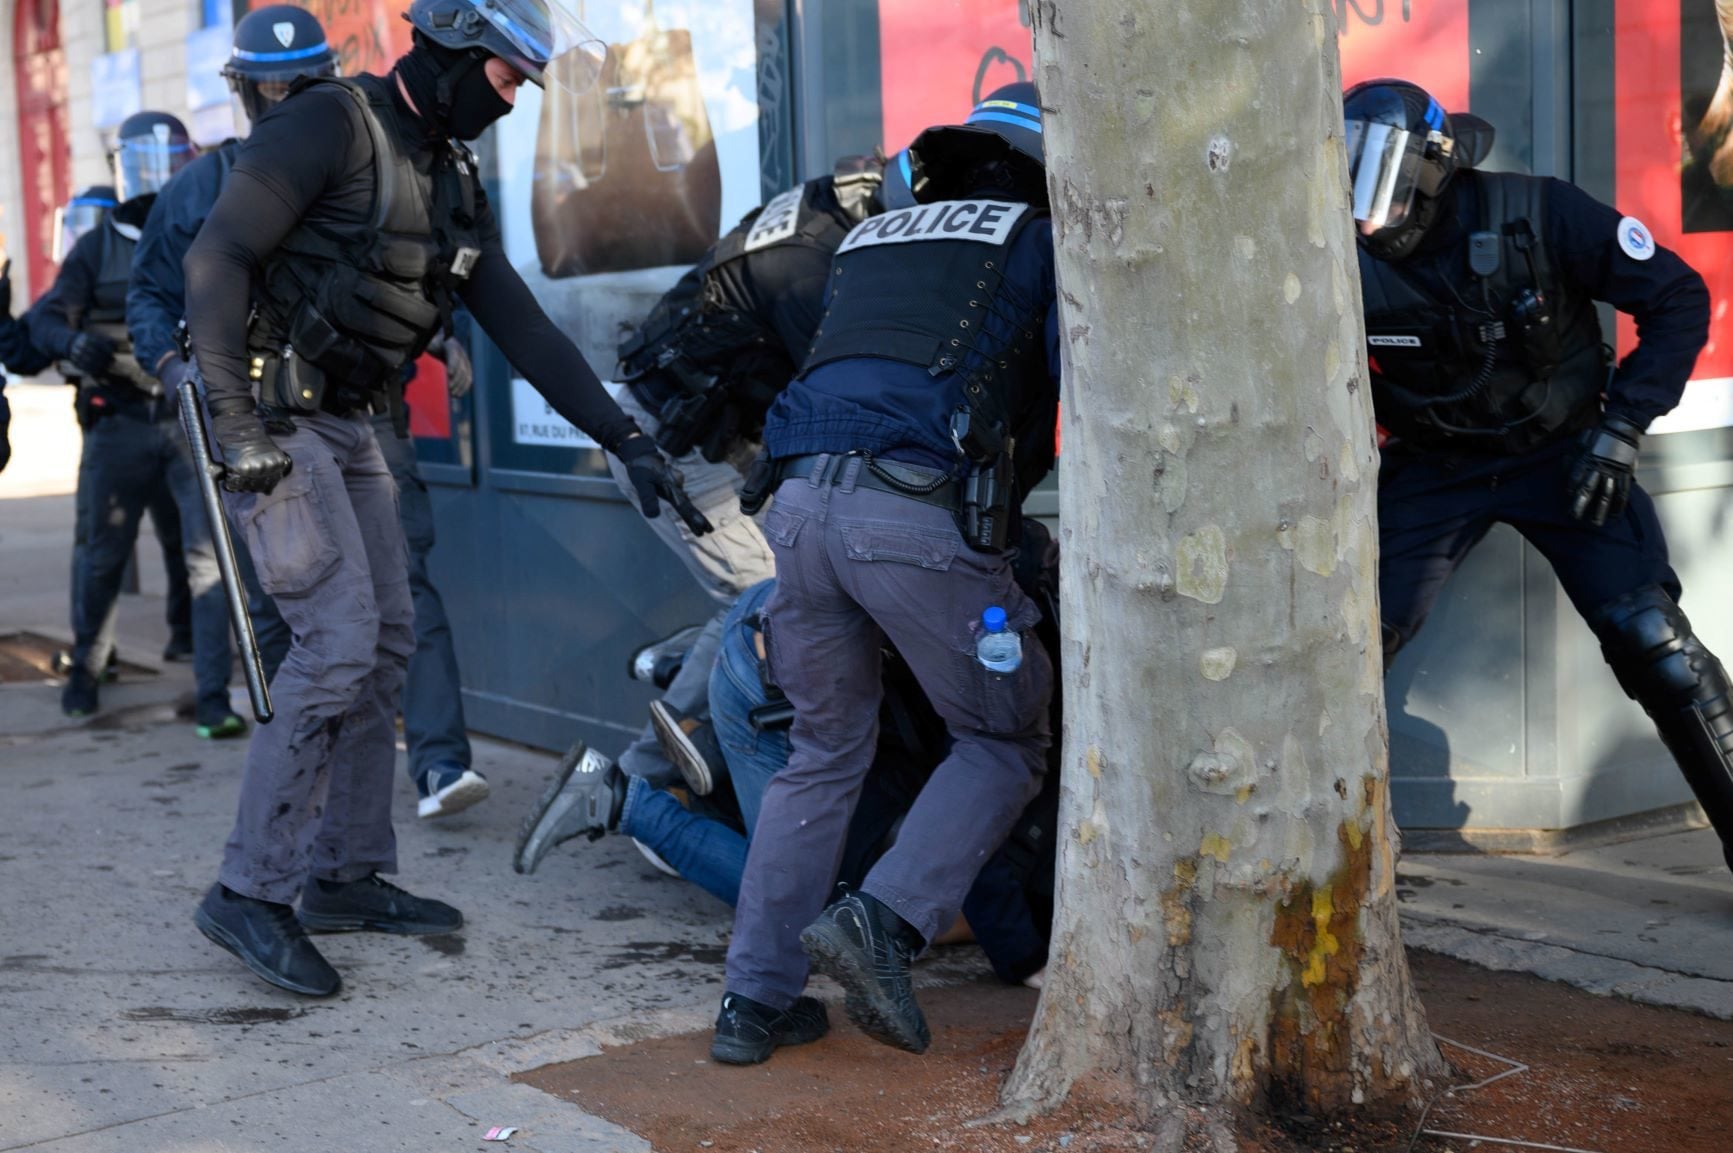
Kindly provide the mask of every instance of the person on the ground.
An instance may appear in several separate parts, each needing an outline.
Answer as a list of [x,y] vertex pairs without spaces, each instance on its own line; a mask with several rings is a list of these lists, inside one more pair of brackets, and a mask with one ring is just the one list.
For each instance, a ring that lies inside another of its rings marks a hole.
[[269,983],[306,995],[333,995],[342,981],[305,932],[364,928],[397,933],[448,933],[462,926],[462,914],[446,903],[414,896],[382,879],[398,867],[391,818],[394,725],[413,637],[413,610],[394,484],[380,452],[369,416],[388,411],[403,434],[402,371],[449,323],[460,302],[553,409],[629,464],[646,517],[665,499],[700,532],[706,526],[652,440],[622,413],[573,345],[544,313],[508,258],[470,151],[461,146],[509,111],[521,83],[594,82],[602,49],[561,0],[415,0],[408,12],[414,44],[386,76],[306,79],[255,124],[184,263],[188,326],[214,442],[223,457],[227,507],[294,639],[271,687],[278,717],[257,731],[249,749],[237,820],[218,877],[194,915],[199,929]]
[[[804,358],[820,319],[833,253],[851,227],[885,209],[913,203],[899,168],[871,155],[838,160],[832,173],[789,188],[745,216],[659,301],[634,335],[620,346],[622,408],[674,458],[696,503],[715,528],[698,538],[670,518],[651,525],[720,607],[695,637],[678,635],[686,657],[660,700],[651,705],[651,723],[618,758],[623,771],[661,785],[677,779],[658,738],[713,750],[713,732],[700,707],[718,647],[722,618],[744,589],[773,575],[773,556],[757,522],[739,509],[743,472],[760,450],[764,413]],[[634,491],[624,468],[615,463],[612,474],[629,499]],[[650,680],[655,662],[634,661],[634,674]],[[687,782],[700,796],[710,791],[708,780]]]
[[[593,841],[611,832],[629,836],[655,867],[682,877],[731,906],[737,905],[740,883],[766,783],[786,766],[790,750],[786,717],[769,715],[783,698],[771,687],[763,649],[761,613],[775,586],[771,579],[748,589],[727,613],[706,701],[725,763],[707,766],[716,787],[707,797],[681,797],[580,748],[572,751],[520,832],[513,865],[519,873],[532,873],[553,846],[582,835]],[[1027,982],[1044,968],[1051,909],[1058,774],[1050,771],[1045,788],[1021,816],[1012,835],[983,868],[962,907],[964,922],[1000,977],[1009,983]],[[876,752],[848,830],[837,882],[855,888],[895,838],[896,826],[949,746],[945,727],[894,650],[885,652],[885,691]]]
[[[415,608],[416,647],[409,664],[403,706],[409,772],[421,795],[420,816],[431,817],[457,811],[487,796],[487,783],[472,769],[454,647],[442,600],[428,573],[428,555],[435,541],[431,503],[419,470],[413,439],[395,436],[389,411],[372,416],[380,448],[398,488],[400,516],[410,552],[410,585]],[[175,333],[185,311],[183,259],[221,192],[241,146],[234,137],[202,155],[162,191],[144,226],[128,293],[128,322],[141,363],[174,387],[193,367],[179,356]],[[317,17],[294,5],[273,5],[249,11],[235,26],[231,55],[221,71],[232,91],[237,137],[245,137],[253,122],[282,100],[300,77],[336,76],[338,60]],[[274,603],[259,587],[243,542],[236,544],[267,680],[274,676],[289,648],[289,631]],[[453,393],[464,391],[474,376],[461,341],[438,342]]]
[[[1699,641],[1678,603],[1682,591],[1653,502],[1634,478],[1645,429],[1677,404],[1708,333],[1711,300],[1701,277],[1673,252],[1657,244],[1646,226],[1559,179],[1477,171],[1492,142],[1492,127],[1471,115],[1447,113],[1431,95],[1407,81],[1384,79],[1355,85],[1344,100],[1374,410],[1386,436],[1379,475],[1380,599],[1386,665],[1417,634],[1448,578],[1495,522],[1511,525],[1542,553],[1597,639],[1622,688],[1646,709],[1733,860],[1733,699],[1722,663]],[[1634,317],[1638,344],[1615,365],[1606,350],[1596,300]]]
[[[915,206],[868,219],[837,248],[826,312],[801,371],[774,402],[765,421],[765,451],[777,481],[764,532],[776,555],[777,586],[763,616],[770,668],[794,710],[789,764],[767,786],[743,876],[712,1055],[728,1064],[763,1061],[778,1046],[814,1041],[829,1028],[824,1005],[803,994],[809,963],[842,984],[850,1017],[872,1038],[919,1053],[931,1039],[910,979],[912,958],[952,923],[978,872],[1040,787],[1050,740],[1051,660],[1032,629],[1042,614],[1012,577],[1021,499],[1052,467],[1059,373],[1055,278],[1037,95],[1027,82],[997,89],[961,125],[930,128],[910,147]],[[904,658],[947,726],[952,748],[915,800],[891,850],[872,867],[861,887],[826,906],[850,815],[875,748],[883,639]]]
[[[196,690],[195,723],[198,736],[210,739],[239,737],[247,727],[229,705],[230,656],[226,602],[190,454],[180,429],[175,401],[137,361],[125,322],[126,288],[139,230],[158,192],[196,153],[184,126],[168,113],[140,112],[119,127],[113,162],[117,208],[76,241],[50,291],[30,310],[29,334],[39,348],[67,363],[67,375],[80,378],[80,410],[85,436],[80,465],[78,512],[82,531],[75,531],[74,643],[61,705],[67,716],[87,716],[100,708],[99,685],[112,650],[112,613],[145,510],[173,503],[191,601],[192,650]],[[157,517],[159,536],[168,527]]]

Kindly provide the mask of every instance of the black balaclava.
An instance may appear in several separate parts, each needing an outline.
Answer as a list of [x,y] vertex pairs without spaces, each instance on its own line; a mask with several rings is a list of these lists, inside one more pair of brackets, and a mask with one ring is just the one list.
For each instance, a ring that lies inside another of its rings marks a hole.
[[464,141],[473,140],[513,107],[493,87],[485,72],[485,53],[449,49],[433,43],[417,32],[411,50],[397,61],[394,72],[401,79],[417,111],[435,137],[451,136]]

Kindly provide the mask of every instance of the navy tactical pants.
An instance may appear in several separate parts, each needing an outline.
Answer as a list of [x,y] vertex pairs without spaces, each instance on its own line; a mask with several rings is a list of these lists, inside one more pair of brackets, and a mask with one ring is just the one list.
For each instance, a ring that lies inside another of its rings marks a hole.
[[1388,450],[1381,464],[1379,495],[1381,614],[1389,645],[1401,646],[1416,634],[1436,602],[1446,580],[1495,523],[1509,524],[1545,555],[1578,612],[1592,622],[1598,609],[1644,585],[1659,585],[1678,601],[1680,584],[1669,563],[1666,542],[1650,497],[1635,485],[1623,514],[1599,527],[1571,518],[1566,478],[1575,444],[1567,439],[1515,457],[1454,458]]
[[413,438],[397,438],[389,414],[376,414],[371,420],[381,454],[398,488],[401,524],[408,548],[409,584],[414,606],[415,649],[409,660],[402,705],[410,777],[418,781],[428,770],[440,765],[471,767],[471,751],[461,697],[461,681],[451,628],[440,595],[429,574],[429,556],[435,544],[435,524],[429,490],[420,475]]
[[[773,674],[795,708],[789,763],[767,785],[746,863],[727,962],[727,990],[779,1008],[788,1006],[804,987],[808,968],[798,935],[823,910],[838,872],[847,830],[877,748],[882,642],[887,637],[907,662],[952,735],[952,749],[914,801],[894,846],[869,871],[862,887],[931,941],[952,923],[978,874],[1039,788],[1048,745],[1053,666],[1032,630],[1040,611],[1014,582],[1009,554],[978,553],[963,542],[950,511],[903,496],[854,487],[861,461],[857,456],[780,485],[764,529],[776,555],[777,588],[764,613],[766,646]],[[1001,605],[1025,644],[1022,665],[1008,676],[988,672],[973,655],[981,613]]]

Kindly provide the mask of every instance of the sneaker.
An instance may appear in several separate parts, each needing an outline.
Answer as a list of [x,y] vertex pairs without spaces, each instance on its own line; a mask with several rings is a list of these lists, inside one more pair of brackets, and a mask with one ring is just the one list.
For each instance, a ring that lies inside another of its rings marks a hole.
[[638,839],[632,837],[632,842],[646,860],[656,869],[666,875],[677,878],[681,876],[678,870],[666,861],[661,855]]
[[800,933],[801,944],[815,970],[836,979],[846,992],[845,1008],[851,1020],[868,1035],[882,1043],[917,1053],[924,1052],[930,1043],[929,1029],[913,993],[912,960],[923,944],[918,933],[891,910],[865,893],[850,892],[826,908],[819,918]]
[[302,995],[324,997],[339,992],[342,979],[311,942],[290,906],[234,894],[219,883],[209,890],[194,914],[194,923],[209,940],[233,954],[257,976],[270,984]]
[[98,712],[100,692],[97,679],[82,665],[71,668],[62,695],[62,710],[67,717],[84,717]]
[[417,897],[373,874],[352,882],[335,882],[310,878],[303,891],[299,914],[300,923],[308,930],[322,932],[367,930],[404,935],[434,935],[454,932],[462,927],[463,917],[457,909],[440,901]]
[[684,628],[664,639],[642,647],[634,652],[629,660],[628,673],[632,679],[649,683],[659,690],[666,690],[683,665],[685,656],[702,630],[704,625],[695,625]]
[[521,874],[533,873],[547,853],[559,844],[585,834],[593,841],[618,827],[627,787],[627,776],[605,756],[589,749],[580,741],[565,754],[554,777],[521,825],[513,859],[514,870]]
[[232,739],[245,735],[248,726],[241,717],[229,711],[226,707],[206,714],[198,719],[195,726],[196,735],[201,739],[210,740]]
[[736,1065],[758,1064],[767,1060],[777,1047],[810,1043],[824,1037],[829,1029],[828,1013],[824,1005],[812,997],[801,996],[786,1010],[781,1011],[737,994],[725,993],[717,1020],[711,1050],[711,1057],[719,1062]]
[[726,762],[708,715],[694,717],[686,716],[665,701],[651,702],[650,711],[652,725],[664,754],[680,772],[693,794],[706,797],[713,791],[719,778],[726,772]]
[[162,660],[166,663],[176,663],[189,661],[193,659],[194,653],[193,644],[190,638],[182,638],[178,637],[170,640],[162,652]]
[[417,782],[419,795],[418,814],[419,819],[430,819],[450,815],[468,808],[487,798],[491,790],[484,777],[472,769],[456,764],[440,764],[418,776]]

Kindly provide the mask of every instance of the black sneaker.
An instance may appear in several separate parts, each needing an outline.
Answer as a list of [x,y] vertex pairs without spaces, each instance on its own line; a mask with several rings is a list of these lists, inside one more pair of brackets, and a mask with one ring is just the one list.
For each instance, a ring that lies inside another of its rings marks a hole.
[[463,917],[453,906],[435,900],[417,897],[373,874],[363,879],[347,883],[310,879],[304,889],[299,914],[300,923],[308,930],[319,932],[367,930],[404,935],[434,935],[454,932],[462,927]]
[[546,854],[559,844],[584,834],[593,841],[618,828],[628,783],[625,774],[606,757],[578,742],[563,756],[556,775],[522,823],[513,857],[513,869],[520,874],[533,873]]
[[177,663],[191,661],[194,656],[194,650],[193,643],[190,637],[173,637],[166,645],[162,653],[162,660],[166,663]]
[[695,795],[709,796],[726,772],[724,755],[708,716],[686,716],[665,701],[657,700],[649,706],[652,724],[661,748]]
[[732,993],[725,993],[717,1020],[711,1050],[711,1057],[719,1062],[736,1065],[758,1064],[767,1060],[777,1047],[804,1044],[823,1038],[830,1028],[825,1005],[811,997],[800,997],[786,1010],[779,1011],[757,1001]]
[[917,932],[887,907],[864,893],[851,892],[827,907],[818,919],[801,932],[800,941],[815,970],[838,980],[846,994],[845,1008],[851,1020],[864,1032],[882,1043],[917,1053],[924,1052],[931,1041],[928,1027],[914,995],[911,962],[924,943]]
[[219,884],[212,886],[194,914],[195,925],[210,940],[234,955],[254,974],[272,985],[303,995],[323,997],[339,992],[342,980],[309,939],[290,906],[238,895]]
[[62,696],[62,710],[67,717],[83,717],[98,712],[100,691],[97,679],[83,665],[75,665],[69,672]]
[[199,706],[195,713],[195,733],[201,740],[227,740],[244,736],[248,730],[244,720],[229,709],[226,701],[213,707]]

